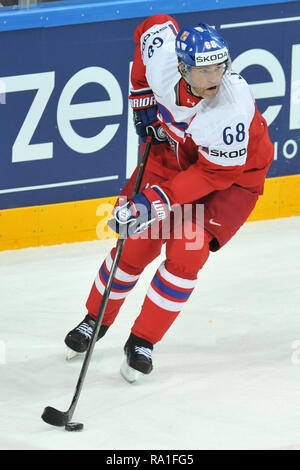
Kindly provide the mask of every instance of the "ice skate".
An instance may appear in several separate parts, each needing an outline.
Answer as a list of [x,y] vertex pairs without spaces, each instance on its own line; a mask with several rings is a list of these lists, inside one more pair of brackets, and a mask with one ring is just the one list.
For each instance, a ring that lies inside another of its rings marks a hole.
[[[74,329],[69,332],[65,338],[65,343],[67,347],[66,359],[69,360],[77,356],[77,355],[85,353],[87,349],[92,336],[95,324],[95,321],[88,313],[83,320]],[[108,328],[109,327],[105,325],[101,325],[97,340],[104,336]]]
[[126,356],[121,366],[120,372],[124,379],[130,383],[137,381],[141,377],[148,374],[152,371],[153,367],[152,360],[152,355],[153,345],[149,342],[132,334],[131,334],[128,340],[125,345],[124,350]]

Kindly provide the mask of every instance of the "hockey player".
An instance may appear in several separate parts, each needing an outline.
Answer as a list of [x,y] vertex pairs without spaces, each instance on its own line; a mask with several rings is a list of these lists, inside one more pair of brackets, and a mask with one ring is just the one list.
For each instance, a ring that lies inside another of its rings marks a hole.
[[[126,361],[120,370],[127,380],[134,381],[139,373],[149,374],[153,368],[152,361],[153,346],[162,339],[188,300],[197,282],[197,274],[206,262],[210,251],[214,252],[223,247],[246,221],[263,190],[266,175],[273,158],[273,146],[269,138],[266,121],[258,111],[249,87],[242,77],[231,71],[231,61],[227,44],[215,29],[205,24],[179,30],[177,23],[171,16],[162,14],[152,16],[139,25],[134,34],[136,46],[131,77],[133,88],[129,98],[133,109],[137,133],[145,140],[147,129],[150,125],[155,136],[139,193],[125,204],[116,206],[114,215],[117,227],[129,226],[129,236],[126,240],[100,330],[98,339],[102,337],[115,319],[126,297],[134,287],[145,267],[158,257],[165,242],[166,259],[159,267],[148,289],[140,313],[136,319],[124,348]],[[91,289],[86,305],[88,313],[80,324],[68,333],[64,342],[75,352],[85,352],[88,346],[116,249],[113,248],[102,264]],[[200,204],[205,205],[202,224],[202,242],[190,250],[190,234],[198,233],[199,223],[194,210]],[[190,217],[182,216],[185,229],[180,237],[174,235],[179,221],[174,215],[174,207],[183,208],[187,203],[192,209]],[[122,192],[122,196],[130,198],[136,175],[136,170]],[[167,220],[171,223],[168,235],[163,234],[162,225]],[[156,236],[151,236],[153,227],[157,227]]]

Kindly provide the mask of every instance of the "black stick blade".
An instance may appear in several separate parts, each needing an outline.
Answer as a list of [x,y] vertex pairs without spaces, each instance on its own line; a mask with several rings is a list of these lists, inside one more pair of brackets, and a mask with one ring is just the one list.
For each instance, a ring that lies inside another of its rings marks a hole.
[[69,421],[69,414],[66,412],[62,412],[52,407],[46,407],[41,417],[45,422],[51,425],[56,426],[65,426]]

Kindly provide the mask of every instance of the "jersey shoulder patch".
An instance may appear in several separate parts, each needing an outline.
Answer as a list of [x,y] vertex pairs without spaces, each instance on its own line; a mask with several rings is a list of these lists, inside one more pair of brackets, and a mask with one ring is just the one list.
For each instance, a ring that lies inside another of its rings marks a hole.
[[[155,25],[148,29],[141,37],[141,47],[143,62],[146,68],[146,78],[149,85],[157,98],[169,97],[169,95],[175,96],[174,87],[180,76],[177,66],[177,57],[175,53],[175,43],[176,31],[175,27],[171,21],[165,22],[167,23]],[[175,102],[175,98],[171,101]]]
[[145,32],[141,37],[140,41],[141,47],[141,51],[144,64],[147,65],[149,61],[155,56],[158,55],[157,53],[161,47],[171,41],[173,45],[174,44],[177,31],[174,25],[171,21],[169,21],[163,24],[158,24],[154,25]]

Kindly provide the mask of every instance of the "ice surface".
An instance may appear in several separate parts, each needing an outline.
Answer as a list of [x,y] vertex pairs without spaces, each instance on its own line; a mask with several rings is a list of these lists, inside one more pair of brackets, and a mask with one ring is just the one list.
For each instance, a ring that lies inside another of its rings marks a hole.
[[123,347],[143,300],[147,287],[161,259],[157,260],[145,270],[135,289],[127,299],[114,325],[101,342],[97,343],[73,420],[85,422],[85,430],[80,433],[67,433],[64,429],[51,427],[39,418],[45,406],[53,406],[64,411],[68,409],[80,371],[81,359],[65,360],[64,336],[85,314],[85,301],[99,265],[114,242],[109,240],[0,252],[0,288],[1,296],[0,337],[0,449],[274,449],[300,449],[300,217],[247,223],[220,253],[212,254],[199,276],[199,282],[185,309],[154,352],[154,371],[139,383],[129,384],[120,376],[119,370],[123,357]]

